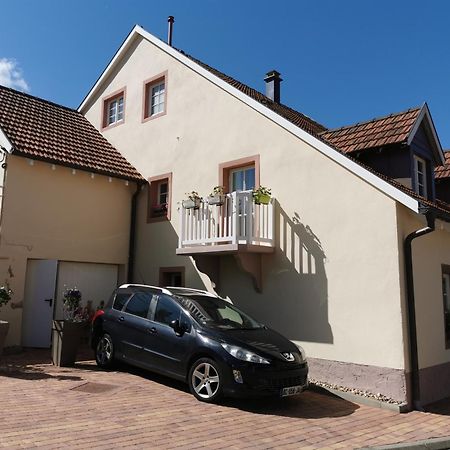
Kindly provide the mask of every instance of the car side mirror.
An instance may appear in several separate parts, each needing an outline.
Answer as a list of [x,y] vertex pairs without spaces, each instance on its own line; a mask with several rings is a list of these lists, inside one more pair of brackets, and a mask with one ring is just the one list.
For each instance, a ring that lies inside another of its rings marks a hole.
[[183,328],[180,324],[179,318],[174,320],[170,322],[170,327],[174,330],[177,335],[182,335],[184,332]]

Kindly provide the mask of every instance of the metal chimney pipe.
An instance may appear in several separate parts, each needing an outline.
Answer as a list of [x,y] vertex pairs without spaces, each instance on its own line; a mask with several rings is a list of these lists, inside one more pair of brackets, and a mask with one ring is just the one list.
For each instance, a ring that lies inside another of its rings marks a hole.
[[266,76],[264,79],[266,83],[266,96],[275,102],[280,104],[280,86],[282,79],[279,72],[274,69],[266,74]]
[[171,46],[172,46],[173,25],[174,21],[174,16],[169,16],[168,19],[168,45]]

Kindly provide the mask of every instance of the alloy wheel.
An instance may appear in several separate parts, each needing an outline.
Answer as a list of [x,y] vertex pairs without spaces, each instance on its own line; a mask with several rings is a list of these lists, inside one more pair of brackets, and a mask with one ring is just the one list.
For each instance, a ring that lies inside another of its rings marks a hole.
[[218,372],[215,367],[211,364],[206,362],[202,362],[196,366],[192,373],[191,380],[192,386],[198,396],[206,400],[213,398],[217,393],[219,389],[220,384],[220,380]]
[[112,355],[113,351],[112,342],[109,336],[103,335],[98,343],[97,348],[97,360],[100,366],[106,366],[110,363],[112,359]]

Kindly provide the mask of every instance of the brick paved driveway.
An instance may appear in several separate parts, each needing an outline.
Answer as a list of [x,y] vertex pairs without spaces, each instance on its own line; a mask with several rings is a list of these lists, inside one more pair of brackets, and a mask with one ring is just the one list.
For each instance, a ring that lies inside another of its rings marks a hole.
[[210,449],[273,448],[287,449],[328,448],[349,448],[405,442],[435,437],[450,436],[450,410],[447,403],[436,406],[433,413],[416,412],[401,414],[354,404],[339,398],[310,391],[300,396],[282,401],[266,400],[248,401],[226,400],[220,405],[201,404],[189,394],[183,384],[127,367],[122,367],[112,373],[98,370],[93,361],[78,362],[75,368],[58,368],[51,365],[48,352],[34,350],[0,360],[0,448],[7,448],[132,448],[206,448]]

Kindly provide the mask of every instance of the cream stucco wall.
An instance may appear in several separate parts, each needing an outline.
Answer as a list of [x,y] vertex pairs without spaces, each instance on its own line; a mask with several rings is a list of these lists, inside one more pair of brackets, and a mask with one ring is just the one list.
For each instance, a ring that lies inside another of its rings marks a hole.
[[[132,48],[85,110],[86,117],[100,130],[101,123],[102,98],[126,85],[125,123],[104,131],[105,135],[146,178],[173,171],[172,223],[145,223],[146,193],[141,194],[136,271],[136,281],[158,283],[157,271],[160,266],[186,266],[186,285],[211,288],[206,277],[197,273],[191,259],[175,255],[178,227],[176,204],[192,189],[206,196],[218,182],[218,167],[220,163],[256,154],[260,155],[261,184],[270,187],[279,204],[277,208],[277,247],[274,255],[264,257],[263,266],[265,277],[263,294],[254,292],[250,278],[238,269],[232,257],[223,257],[221,263],[221,292],[259,319],[302,344],[309,355],[319,358],[401,369],[404,364],[396,206],[394,201],[316,150],[146,41],[139,40]],[[143,81],[168,70],[167,115],[142,124]],[[301,253],[315,260],[315,268],[300,264]]]
[[11,323],[6,345],[20,345],[22,310],[27,259],[54,259],[65,261],[93,262],[126,265],[128,257],[129,230],[131,197],[135,188],[131,182],[128,187],[123,180],[113,179],[110,183],[108,177],[96,175],[92,179],[90,173],[79,171],[72,173],[72,169],[53,165],[35,160],[32,166],[26,158],[9,156],[7,162],[4,197],[1,219],[0,240],[0,283],[7,279],[14,293],[12,301],[0,311],[0,318],[7,320]]
[[[444,310],[442,286],[442,265],[450,265],[450,225],[437,220],[435,231],[422,237],[415,239],[412,244],[414,286],[416,313],[419,365],[420,369],[450,363],[450,349],[445,348]],[[417,216],[413,214],[404,208],[399,208],[399,233],[402,240],[410,233],[426,226],[425,220],[418,220]]]

